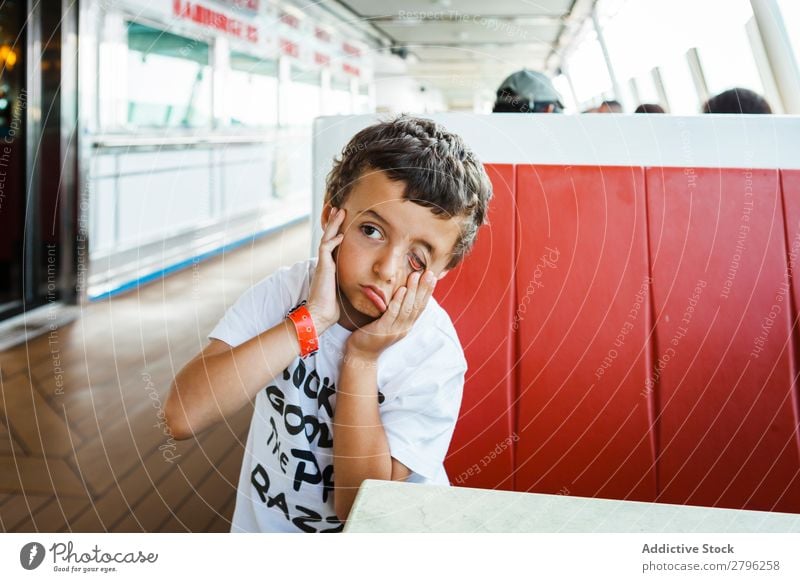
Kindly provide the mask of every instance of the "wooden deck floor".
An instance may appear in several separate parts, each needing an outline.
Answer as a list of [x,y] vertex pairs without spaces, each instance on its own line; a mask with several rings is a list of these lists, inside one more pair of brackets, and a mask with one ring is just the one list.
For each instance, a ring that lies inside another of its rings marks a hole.
[[158,417],[174,373],[206,344],[206,337],[226,308],[249,286],[281,266],[306,258],[311,240],[308,221],[289,229],[120,296],[84,306],[82,316],[73,323],[0,354],[0,532],[188,531],[229,531],[239,471],[251,413],[250,406],[194,439],[180,442],[173,441]]

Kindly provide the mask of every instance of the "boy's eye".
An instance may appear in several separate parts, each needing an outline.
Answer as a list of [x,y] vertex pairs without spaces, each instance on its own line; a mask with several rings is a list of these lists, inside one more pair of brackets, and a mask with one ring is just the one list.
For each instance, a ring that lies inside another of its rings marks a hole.
[[412,253],[410,256],[410,262],[413,270],[417,271],[421,271],[427,268],[425,262],[416,255]]
[[[375,240],[379,240],[381,234],[379,230],[371,225],[365,224],[360,227],[362,232],[369,238]],[[376,234],[379,236],[372,236]]]

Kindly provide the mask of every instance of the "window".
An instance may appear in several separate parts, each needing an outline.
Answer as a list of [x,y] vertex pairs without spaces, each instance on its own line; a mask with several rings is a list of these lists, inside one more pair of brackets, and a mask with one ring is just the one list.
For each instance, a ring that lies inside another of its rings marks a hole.
[[744,23],[732,23],[729,27],[717,30],[713,40],[698,46],[698,53],[709,92],[712,96],[734,87],[743,87],[763,95],[764,89],[756,65]]
[[597,94],[611,89],[611,81],[601,48],[591,24],[588,18],[581,33],[582,39],[578,44],[574,53],[569,56],[568,64],[570,73],[579,107],[584,108]]
[[[763,91],[744,25],[753,16],[749,0],[705,0],[699,3],[692,0],[598,0],[596,7],[608,51],[623,93],[628,93],[626,80],[635,79],[639,99],[643,102],[658,103],[658,91],[647,78],[648,72],[656,68],[662,73],[663,84],[673,113],[697,113],[699,108],[697,93],[685,57],[687,50],[697,47],[709,91],[713,94],[734,86],[748,87],[759,92]],[[583,105],[593,96],[611,90],[600,51],[591,29],[591,19],[587,19],[573,54],[568,56],[567,62],[578,98]],[[782,0],[792,5],[791,0]]]
[[652,75],[648,70],[638,75],[634,78],[638,94],[639,103],[653,103],[660,104],[665,107],[668,105],[660,102],[662,101]]
[[693,115],[699,113],[701,104],[698,96],[698,92],[693,80],[689,63],[685,54],[679,54],[665,61],[663,65],[659,68],[669,103],[669,112],[678,115]]
[[127,66],[126,85],[123,94],[126,104],[125,125],[130,128],[207,127],[211,122],[211,68],[209,64],[209,44],[152,28],[131,21],[127,25]]
[[330,84],[330,90],[323,106],[323,110],[326,115],[348,114],[352,113],[352,96],[350,90],[350,80],[346,78],[340,78],[332,77]]
[[283,85],[281,90],[284,92],[283,101],[284,106],[281,111],[281,125],[310,125],[314,118],[320,115],[321,85],[321,75],[319,71],[302,69],[292,64],[290,71],[290,82]]
[[370,85],[366,83],[360,83],[358,87],[358,92],[356,97],[354,113],[369,113],[374,111],[374,107],[371,103],[370,96]]
[[276,60],[263,59],[239,52],[230,52],[230,68],[224,90],[225,94],[225,123],[234,127],[258,127],[273,126],[277,124],[278,110],[278,81],[277,77],[278,65]]
[[800,65],[800,4],[795,0],[778,0],[778,4],[785,28],[794,52],[796,62]]

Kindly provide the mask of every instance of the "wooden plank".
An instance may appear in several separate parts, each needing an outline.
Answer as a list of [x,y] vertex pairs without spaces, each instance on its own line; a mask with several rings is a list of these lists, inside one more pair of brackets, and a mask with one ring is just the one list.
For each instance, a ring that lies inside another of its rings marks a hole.
[[[69,522],[68,530],[75,532],[105,531],[125,514],[130,511],[130,507],[141,499],[150,490],[173,468],[171,464],[165,461],[161,451],[156,448],[150,452],[143,464],[117,482],[116,486],[95,500],[93,507],[88,507]],[[181,442],[175,454],[181,456],[191,449],[192,442]]]
[[27,493],[50,495],[57,493],[61,495],[83,496],[85,492],[84,486],[79,478],[63,459],[32,457],[22,457],[0,456],[0,492],[8,492],[17,493],[23,491]]
[[203,532],[209,523],[209,518],[218,517],[220,511],[229,500],[231,496],[236,496],[239,473],[242,463],[243,450],[237,443],[225,454],[219,463],[177,510],[172,513],[166,523],[161,525],[158,531],[178,531]]
[[0,352],[0,379],[6,380],[11,378],[27,369],[30,363],[43,359],[44,354],[35,352],[31,353],[27,347],[22,345]]
[[[55,411],[32,386],[28,377],[21,374],[0,384],[2,395],[0,402],[0,417],[6,418],[11,424],[10,429],[19,439],[27,454],[38,456],[47,455],[62,457],[72,452],[72,446],[68,427],[60,411]],[[75,434],[73,440],[80,440]]]
[[9,431],[6,425],[2,422],[0,422],[0,455],[6,455],[21,454],[24,452],[21,446],[16,441],[13,436]]
[[90,501],[88,497],[79,498],[75,497],[60,497],[59,499],[53,498],[14,528],[14,532],[58,532],[63,530],[71,519],[90,505]]
[[165,431],[165,427],[157,424],[164,421],[158,418],[154,409],[141,405],[136,411],[132,412],[120,409],[123,419],[100,426],[100,433],[97,438],[78,450],[75,455],[75,462],[93,492],[100,494],[104,493],[126,474],[142,463],[142,455],[159,446],[171,447],[175,442]]
[[83,426],[94,427],[94,421],[97,411],[119,405],[118,387],[107,380],[101,383],[96,376],[89,373],[83,363],[77,366],[75,362],[66,365],[55,373],[51,362],[46,361],[31,369],[33,385],[39,392],[55,409],[66,408],[69,417],[72,421],[70,426],[83,439],[93,437],[92,430],[83,430]]
[[0,507],[0,522],[2,522],[4,532],[13,532],[15,527],[27,519],[30,515],[49,501],[53,497],[44,495],[15,494]]
[[[59,459],[31,458],[20,460],[22,486],[12,457],[3,454],[10,445],[0,449],[0,496],[20,489],[52,495],[47,469],[52,473],[59,495],[69,492],[71,509],[65,520],[55,504],[44,508],[35,526],[47,531],[60,526],[67,531],[104,531],[127,516],[133,508],[158,489],[176,467],[165,462],[158,447],[169,441],[159,427],[154,427],[157,412],[142,374],[148,371],[156,394],[164,401],[174,371],[206,345],[205,334],[215,325],[225,310],[246,289],[277,268],[307,257],[309,246],[308,223],[218,257],[127,294],[87,305],[80,319],[58,330],[55,362],[48,336],[41,336],[22,346],[0,353],[0,381],[24,386],[33,409],[48,407],[56,415],[65,408],[67,415],[58,445],[50,447],[49,433],[45,430],[45,445],[36,450]],[[177,497],[171,506],[176,507],[193,487],[197,487],[213,468],[198,449],[198,459],[187,464],[196,441],[176,443],[186,475],[174,486]],[[10,495],[0,507],[0,524],[7,530],[10,522],[30,529],[34,521],[25,519],[40,506],[20,506],[21,495]],[[200,443],[214,438],[229,446],[234,440],[231,430],[242,439],[249,426],[249,408],[231,420],[232,430],[222,425],[200,436]],[[162,502],[155,529],[169,515]],[[35,443],[38,433],[29,429],[23,444]],[[77,475],[79,468],[90,487],[91,500]],[[18,417],[26,416],[24,408],[11,406],[8,411]],[[74,439],[79,455],[73,456],[68,436]],[[226,461],[218,454],[211,458],[216,465]],[[45,503],[51,496],[27,496]],[[241,450],[228,463],[241,460]],[[209,511],[208,522],[217,517]]]
[[[236,440],[228,426],[221,424],[215,427],[201,440],[201,444],[193,447],[157,485],[146,494],[144,498],[133,507],[132,513],[128,512],[120,522],[114,525],[114,531],[132,532],[143,531],[158,531],[160,526],[176,508],[184,502],[211,471],[227,457],[239,458],[240,463],[243,452],[242,446],[236,443],[232,449],[231,443]],[[210,518],[212,513],[208,510],[205,514]],[[182,529],[174,531],[186,531]]]
[[235,491],[226,502],[222,510],[212,520],[206,527],[204,531],[211,533],[225,533],[230,532],[233,514],[235,507],[236,496]]

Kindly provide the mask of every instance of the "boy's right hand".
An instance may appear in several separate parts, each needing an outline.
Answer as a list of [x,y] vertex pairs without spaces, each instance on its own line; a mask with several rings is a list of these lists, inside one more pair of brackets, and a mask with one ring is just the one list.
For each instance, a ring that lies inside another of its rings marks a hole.
[[307,306],[319,336],[328,328],[338,322],[340,314],[337,296],[336,267],[333,257],[333,250],[343,241],[344,233],[339,233],[339,229],[343,223],[346,213],[344,209],[333,208],[330,214],[321,239],[318,254],[318,261],[311,285]]

